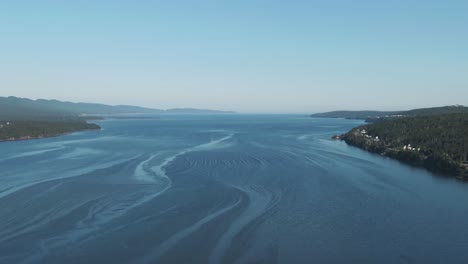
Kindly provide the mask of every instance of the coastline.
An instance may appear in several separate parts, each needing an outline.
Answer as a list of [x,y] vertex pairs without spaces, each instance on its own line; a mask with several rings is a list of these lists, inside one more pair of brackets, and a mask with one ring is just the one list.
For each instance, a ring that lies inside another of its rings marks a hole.
[[347,145],[359,148],[365,151],[396,160],[413,167],[422,168],[436,175],[455,178],[461,180],[468,181],[468,107],[454,106],[411,110],[409,115],[396,116],[391,118],[384,118],[378,122],[369,123],[357,126],[342,134],[333,136],[332,139],[345,141]]
[[331,136],[331,139],[336,140],[344,141],[347,145],[358,148],[367,152],[389,158],[400,162],[403,164],[418,168],[424,169],[436,175],[444,177],[452,177],[464,182],[468,182],[468,164],[457,164],[458,171],[450,169],[444,170],[439,168],[434,165],[435,164],[442,161],[434,157],[425,157],[425,160],[422,162],[414,158],[414,153],[406,152],[392,148],[385,147],[380,145],[378,146],[367,141],[360,141],[353,140],[350,134],[360,127],[357,127],[344,134]]
[[36,136],[23,136],[15,138],[13,137],[6,139],[0,139],[0,143],[13,142],[21,141],[36,140],[50,138],[59,137],[72,134],[78,132],[87,131],[102,130],[102,128],[96,124],[92,123],[92,124],[98,126],[95,128],[80,129],[78,130],[70,131],[57,134],[46,135]]

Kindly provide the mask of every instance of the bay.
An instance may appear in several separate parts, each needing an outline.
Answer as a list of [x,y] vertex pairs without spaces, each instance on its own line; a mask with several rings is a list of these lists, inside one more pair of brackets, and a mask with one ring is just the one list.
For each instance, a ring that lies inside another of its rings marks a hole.
[[107,120],[99,122],[103,130],[76,133],[62,137],[16,142],[0,143],[0,263],[350,263],[468,263],[468,224],[468,185],[455,180],[436,176],[424,170],[410,167],[390,159],[362,151],[329,138],[361,124],[360,120],[318,119],[295,115],[240,115],[186,116],[168,115],[160,119],[142,120]]

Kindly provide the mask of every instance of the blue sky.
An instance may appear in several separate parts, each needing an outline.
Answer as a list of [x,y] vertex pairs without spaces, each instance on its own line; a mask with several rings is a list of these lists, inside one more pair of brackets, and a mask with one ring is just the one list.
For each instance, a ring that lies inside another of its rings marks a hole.
[[338,109],[401,109],[454,104],[468,104],[468,1],[397,0],[393,1],[358,0],[302,1],[261,1],[257,0],[217,1],[50,1],[18,1],[0,1],[0,95],[120,104],[131,104],[159,108],[188,107],[208,108],[263,113],[304,113]]

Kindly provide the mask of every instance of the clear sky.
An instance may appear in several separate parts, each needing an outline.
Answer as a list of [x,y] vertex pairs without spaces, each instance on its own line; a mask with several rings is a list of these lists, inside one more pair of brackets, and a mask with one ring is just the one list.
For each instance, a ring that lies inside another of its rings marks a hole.
[[114,0],[38,1],[0,1],[0,96],[14,96],[118,104],[130,104],[158,108],[189,107],[231,110],[242,112],[268,112],[303,113],[341,109],[403,109],[454,104],[468,104],[468,1],[399,0],[385,1],[368,0],[286,1],[264,0],[122,1]]

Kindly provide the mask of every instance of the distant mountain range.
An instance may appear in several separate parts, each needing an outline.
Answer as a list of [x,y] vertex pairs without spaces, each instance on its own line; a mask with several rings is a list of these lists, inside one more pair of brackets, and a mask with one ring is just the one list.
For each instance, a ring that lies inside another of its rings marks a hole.
[[234,112],[202,109],[182,108],[164,110],[125,105],[118,105],[114,106],[110,105],[91,103],[77,103],[54,100],[47,100],[43,99],[33,100],[24,98],[12,97],[0,97],[0,118],[32,118],[55,117],[81,116],[86,115],[111,115],[134,114],[221,114],[232,113]]
[[402,111],[336,111],[320,113],[312,114],[311,117],[328,118],[335,118],[356,119],[365,120],[369,122],[373,122],[381,120],[390,118],[405,117],[426,116],[444,114],[453,114],[468,113],[468,107],[460,105],[455,105],[451,106],[447,106],[430,108],[417,109]]

